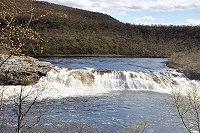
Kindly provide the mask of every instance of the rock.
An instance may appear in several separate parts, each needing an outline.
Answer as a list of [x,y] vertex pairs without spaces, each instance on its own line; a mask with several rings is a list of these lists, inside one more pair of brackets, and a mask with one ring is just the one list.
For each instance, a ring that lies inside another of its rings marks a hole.
[[94,82],[94,78],[95,78],[92,72],[92,70],[86,70],[82,71],[84,70],[78,71],[80,70],[74,70],[76,71],[71,71],[73,72],[69,75],[73,75],[74,78],[79,80],[82,81],[83,84],[85,84],[89,85]]
[[185,67],[181,67],[177,69],[175,70],[180,73],[184,73]]
[[187,77],[192,80],[200,80],[200,73],[198,73],[192,70],[186,69],[184,69],[183,72],[185,75]]
[[[40,61],[37,59],[31,57],[17,56],[12,56],[9,60],[4,63],[0,68],[0,85],[26,85],[33,84],[37,83],[40,78],[40,77],[44,76],[51,70],[53,66],[51,63],[47,62]],[[0,55],[0,63],[6,59],[7,55]]]
[[197,71],[189,69],[187,65],[184,66],[173,62],[168,61],[166,62],[165,62],[168,67],[176,69],[177,72],[182,73],[188,78],[192,80],[200,80],[200,73],[197,72]]
[[112,71],[110,70],[99,70],[98,73],[99,74],[102,76],[103,75],[106,73],[112,73]]

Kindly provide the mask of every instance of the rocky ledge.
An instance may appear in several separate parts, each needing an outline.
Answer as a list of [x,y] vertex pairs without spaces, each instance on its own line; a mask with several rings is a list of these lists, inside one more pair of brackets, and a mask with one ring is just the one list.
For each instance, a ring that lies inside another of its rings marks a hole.
[[[1,66],[0,67],[0,85],[26,85],[33,84],[37,83],[40,78],[40,77],[44,76],[51,70],[53,66],[51,63],[47,62],[40,61],[37,59],[31,57],[19,56],[13,56],[8,60]],[[8,56],[6,55],[0,55],[0,63],[4,61]]]

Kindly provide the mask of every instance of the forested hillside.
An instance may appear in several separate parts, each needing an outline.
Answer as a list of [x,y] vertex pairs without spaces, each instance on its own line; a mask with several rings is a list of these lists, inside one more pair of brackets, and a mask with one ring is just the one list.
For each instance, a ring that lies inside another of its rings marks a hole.
[[[30,51],[28,46],[26,53],[28,54],[53,56],[54,55],[118,55],[137,56],[141,57],[148,56],[168,56],[175,52],[186,51],[197,51],[200,47],[200,26],[193,27],[189,26],[168,26],[156,25],[152,26],[136,25],[126,24],[122,23],[108,15],[104,14],[77,9],[54,4],[45,2],[34,1],[35,15],[42,14],[47,14],[46,16],[32,22],[31,24],[32,28],[36,29],[45,40],[48,40],[42,44],[42,53],[40,48],[34,53]],[[25,21],[27,16],[18,16],[18,23]],[[20,0],[16,2],[21,2]]]

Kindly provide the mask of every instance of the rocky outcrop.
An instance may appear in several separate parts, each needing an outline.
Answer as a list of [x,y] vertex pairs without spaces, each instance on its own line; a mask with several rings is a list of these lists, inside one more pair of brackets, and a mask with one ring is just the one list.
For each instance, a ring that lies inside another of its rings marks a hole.
[[200,73],[197,72],[197,71],[189,69],[186,65],[184,66],[180,65],[180,64],[168,61],[164,63],[166,63],[166,67],[167,66],[171,68],[177,69],[177,72],[184,73],[184,75],[188,78],[192,80],[200,80]]
[[[46,75],[48,71],[50,71],[51,70],[53,66],[51,63],[47,62],[40,61],[37,59],[31,57],[19,56],[13,56],[3,64],[0,68],[0,85],[24,85],[35,84],[40,78],[41,77]],[[5,60],[8,56],[6,55],[0,55],[0,63]]]
[[187,77],[192,80],[200,80],[200,73],[198,73],[192,70],[190,70],[186,68],[186,69],[183,70],[183,72],[185,75]]

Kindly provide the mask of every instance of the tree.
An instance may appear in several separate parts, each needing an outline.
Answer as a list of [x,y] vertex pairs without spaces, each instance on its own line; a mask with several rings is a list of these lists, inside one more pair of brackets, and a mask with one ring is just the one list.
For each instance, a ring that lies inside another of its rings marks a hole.
[[[1,59],[0,62],[0,72],[4,69],[3,65],[14,55],[25,55],[24,52],[25,54],[27,48],[32,48],[33,52],[35,47],[39,47],[39,44],[43,41],[44,41],[39,35],[37,31],[36,31],[32,28],[30,26],[33,21],[45,16],[46,15],[39,15],[35,16],[34,13],[35,9],[33,6],[33,0],[24,0],[16,1],[11,0],[7,1],[0,2],[0,47],[1,51],[0,52],[7,55],[5,59]],[[15,109],[17,117],[17,129],[16,129],[18,133],[20,132],[23,126],[23,122],[25,118],[25,116],[29,113],[31,109],[35,104],[39,94],[41,93],[42,89],[40,88],[36,89],[32,87],[27,93],[27,89],[25,86],[20,86],[22,87],[18,90],[12,90],[16,93],[13,99],[15,107],[17,107]],[[4,87],[1,87],[1,98],[0,107],[2,107],[3,103],[3,101]],[[37,120],[33,123],[38,123],[39,119],[40,121],[40,115]],[[31,99],[30,101],[30,97],[34,97]],[[29,103],[28,107],[27,103]]]
[[134,123],[134,125],[127,130],[123,130],[119,132],[121,133],[143,133],[147,132],[147,125],[148,121],[146,117],[145,117],[143,121]]
[[[39,18],[44,16],[45,15],[35,16],[34,17],[34,12],[33,1],[31,0],[22,0],[17,2],[10,0],[7,3],[7,5],[2,2],[0,2],[0,40],[0,47],[2,50],[2,52],[9,55],[5,60],[0,63],[0,68],[12,55],[16,55],[23,54],[26,50],[26,48],[31,47],[34,52],[34,50],[35,46],[39,46],[39,45],[43,40],[39,35],[37,31],[36,31],[30,27],[31,22],[38,19]],[[18,6],[19,4],[23,4],[19,7]],[[22,17],[22,19],[19,18]]]
[[38,124],[42,115],[35,117],[35,120],[31,121],[31,124],[27,125],[27,122],[25,120],[26,115],[30,112],[31,108],[34,106],[37,101],[39,95],[42,93],[43,89],[39,87],[37,89],[33,87],[33,86],[29,88],[29,89],[23,86],[21,86],[21,87],[18,91],[14,90],[15,91],[15,95],[13,99],[15,105],[15,109],[14,109],[17,116],[17,129],[16,129],[18,133],[22,130],[21,129],[25,126],[26,123],[26,126],[33,127],[37,124]]
[[180,118],[181,122],[187,131],[187,132],[191,133],[195,131],[200,133],[200,95],[199,90],[197,85],[191,84],[192,88],[191,90],[188,90],[186,95],[181,94],[181,89],[179,89],[177,88],[172,91],[171,97],[171,101],[169,104],[172,110],[176,112],[175,115],[176,116],[179,118]]

